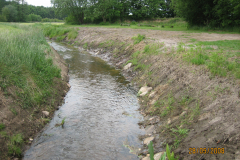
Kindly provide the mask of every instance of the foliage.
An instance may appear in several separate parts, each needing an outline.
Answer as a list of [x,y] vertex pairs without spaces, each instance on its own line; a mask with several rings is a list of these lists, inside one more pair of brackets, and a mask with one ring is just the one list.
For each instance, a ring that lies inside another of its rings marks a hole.
[[[57,19],[65,18],[66,16],[67,15],[62,15],[62,18],[60,15],[56,14],[55,13],[53,7],[49,7],[37,6],[28,5],[26,1],[25,3],[25,0],[16,0],[12,1],[0,0],[0,22],[8,21],[9,22],[14,22],[19,21],[17,22],[35,21],[35,20],[28,19],[30,14],[41,16],[42,18],[56,19],[54,20],[55,22],[57,17]],[[13,7],[11,7],[9,9],[9,5]],[[4,14],[2,11],[3,11],[4,9]],[[2,12],[2,16],[1,13],[1,12]]]
[[0,131],[4,129],[5,127],[6,126],[2,123],[0,123]]
[[40,15],[30,14],[29,14],[26,19],[27,22],[33,21],[37,22],[41,22],[42,21],[42,17]]
[[7,91],[7,88],[11,86],[16,86],[16,99],[20,106],[24,108],[46,104],[46,100],[53,95],[53,91],[51,87],[53,84],[53,79],[56,77],[60,78],[60,70],[53,65],[52,59],[46,59],[46,53],[50,52],[50,48],[46,41],[44,36],[41,30],[34,28],[30,26],[25,26],[21,27],[17,25],[1,25],[0,28],[1,32],[0,33],[0,49],[0,87],[5,91]]
[[138,36],[134,37],[131,38],[134,40],[134,44],[138,44],[139,43],[144,39],[145,39],[145,35],[138,34]]
[[21,149],[21,147],[24,141],[23,140],[22,134],[17,134],[10,137],[10,142],[8,144],[8,154],[12,156],[15,156],[20,157],[22,152]]
[[174,9],[177,15],[186,19],[190,26],[195,26],[193,25],[201,26],[218,27],[222,28],[226,27],[231,26],[231,27],[240,25],[240,19],[239,21],[240,13],[240,5],[239,0],[204,0],[200,1],[196,0],[172,0],[172,6]]
[[[168,159],[169,160],[176,160],[178,159],[174,158],[174,153],[172,152],[171,154],[170,151],[168,144],[167,144],[166,148],[166,152],[164,152],[162,156],[161,156],[159,160],[165,160],[166,158],[166,154]],[[154,160],[154,153],[153,144],[151,140],[148,146],[148,148],[150,156],[150,160]]]
[[174,158],[174,153],[172,151],[172,154],[169,148],[168,143],[166,149],[166,155],[167,153],[168,160],[176,160],[178,159]]
[[6,16],[2,15],[0,15],[0,22],[6,22],[7,20]]
[[87,2],[87,0],[52,0],[52,2],[57,14],[64,15],[68,15],[68,18],[65,20],[68,22],[79,24],[83,24],[84,18],[84,12],[86,8]]
[[148,146],[148,150],[150,154],[150,160],[154,160],[154,155],[153,142],[151,140]]
[[5,6],[2,10],[2,15],[5,16],[8,22],[15,22],[17,20],[16,17],[18,12],[17,11],[15,7],[11,5],[9,5]]

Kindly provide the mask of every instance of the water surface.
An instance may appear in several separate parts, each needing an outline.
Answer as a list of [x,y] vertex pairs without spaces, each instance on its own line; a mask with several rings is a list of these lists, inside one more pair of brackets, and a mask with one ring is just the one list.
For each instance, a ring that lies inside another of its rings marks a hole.
[[[46,126],[44,130],[34,141],[30,149],[24,155],[24,160],[67,160],[71,159],[82,160],[136,160],[139,158],[135,155],[130,153],[129,149],[124,146],[128,145],[137,148],[141,148],[141,141],[138,140],[138,135],[144,134],[144,130],[140,129],[137,123],[143,118],[137,110],[139,106],[135,91],[129,86],[129,82],[120,74],[120,71],[115,69],[99,58],[92,55],[86,52],[80,51],[76,48],[62,44],[51,42],[50,44],[62,55],[68,64],[70,64],[70,69],[69,73],[70,79],[69,83],[71,87],[65,98],[65,102],[55,114],[51,122]],[[54,126],[60,123],[65,118],[64,128]]]

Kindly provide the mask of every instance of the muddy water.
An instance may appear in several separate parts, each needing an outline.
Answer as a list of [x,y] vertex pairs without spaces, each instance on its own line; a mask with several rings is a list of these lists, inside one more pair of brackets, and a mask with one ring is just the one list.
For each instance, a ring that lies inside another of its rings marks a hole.
[[[137,138],[139,134],[144,134],[144,130],[140,129],[137,123],[142,119],[141,115],[136,111],[139,107],[138,101],[135,92],[119,71],[115,69],[102,60],[76,48],[62,44],[52,43],[51,44],[64,58],[70,66],[69,74],[71,87],[65,98],[65,102],[55,114],[52,120],[44,130],[34,141],[30,149],[24,155],[24,160],[67,160],[71,159],[78,160],[132,160],[139,159],[136,155],[130,153],[130,147],[132,151],[141,147],[141,143]],[[64,128],[55,126],[60,123],[65,118]]]

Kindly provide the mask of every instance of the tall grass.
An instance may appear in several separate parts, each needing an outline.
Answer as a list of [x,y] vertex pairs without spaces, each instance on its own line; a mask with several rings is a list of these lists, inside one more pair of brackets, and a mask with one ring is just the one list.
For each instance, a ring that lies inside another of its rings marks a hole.
[[67,27],[62,25],[58,25],[44,24],[46,25],[40,24],[35,24],[35,27],[41,28],[43,30],[44,36],[46,36],[50,38],[54,38],[58,41],[61,41],[67,37],[69,40],[74,39],[78,36],[78,32],[77,29],[76,29],[72,27]]
[[0,78],[0,87],[6,92],[9,87],[15,86],[16,90],[15,97],[23,108],[31,107],[31,106],[43,104],[46,100],[53,92],[51,86],[53,83],[53,77],[60,77],[60,70],[53,65],[52,59],[47,59],[46,56],[51,50],[45,39],[45,38],[41,30],[34,28],[30,26],[6,25],[0,25]]

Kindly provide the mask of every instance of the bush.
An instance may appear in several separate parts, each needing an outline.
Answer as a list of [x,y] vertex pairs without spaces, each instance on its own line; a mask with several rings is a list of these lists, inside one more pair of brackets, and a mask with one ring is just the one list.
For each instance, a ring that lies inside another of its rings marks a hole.
[[6,22],[7,20],[6,16],[2,15],[0,15],[0,22]]
[[31,22],[32,21],[37,22],[41,22],[42,21],[42,17],[40,15],[30,14],[29,14],[26,19],[27,22]]
[[111,23],[107,22],[100,22],[99,25],[109,25]]

